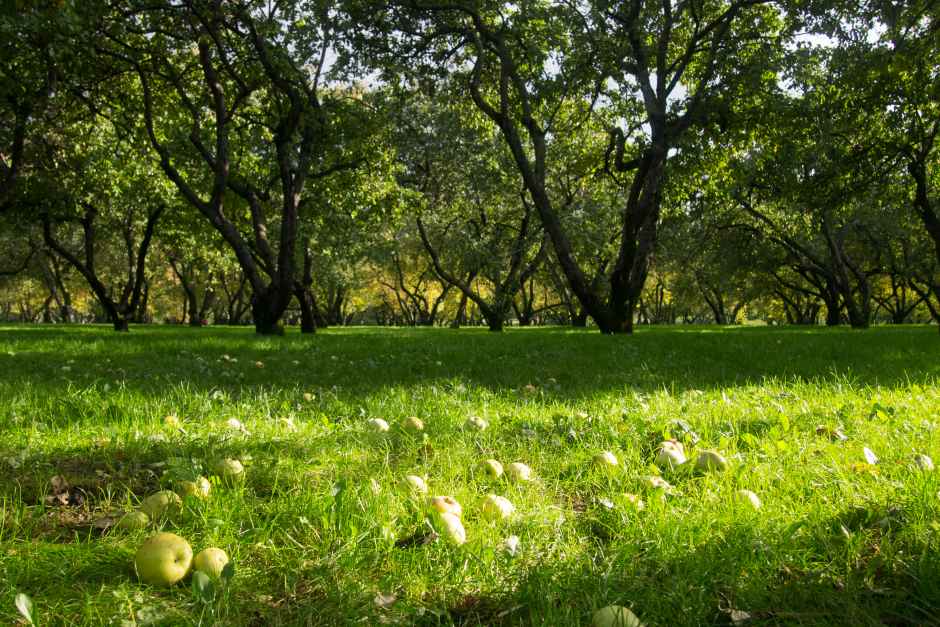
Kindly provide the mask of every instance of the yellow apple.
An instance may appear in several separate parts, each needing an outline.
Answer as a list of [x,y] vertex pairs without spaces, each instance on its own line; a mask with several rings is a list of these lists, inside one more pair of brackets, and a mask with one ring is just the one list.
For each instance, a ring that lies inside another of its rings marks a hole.
[[466,423],[467,427],[472,429],[481,431],[486,429],[488,426],[488,422],[484,419],[478,416],[472,416],[467,419]]
[[675,440],[668,440],[661,443],[657,453],[656,461],[656,465],[665,470],[670,470],[683,464],[687,461],[682,443]]
[[422,494],[426,494],[428,490],[426,483],[422,477],[415,475],[406,475],[405,478],[406,483],[415,491]]
[[466,533],[460,518],[452,513],[445,512],[438,514],[437,518],[444,536],[451,542],[458,545],[463,545],[466,541]]
[[404,428],[409,431],[418,432],[423,431],[425,427],[423,421],[416,417],[412,416],[407,418],[404,423]]
[[373,431],[380,433],[389,432],[389,424],[384,419],[378,418],[373,418],[368,421],[368,424]]
[[194,569],[202,572],[214,579],[221,577],[222,571],[229,559],[225,551],[219,548],[211,547],[205,549],[196,555],[193,561],[193,565]]
[[502,464],[498,461],[494,459],[487,459],[482,462],[481,465],[482,470],[488,475],[494,478],[498,478],[503,475],[504,470]]
[[135,556],[135,568],[138,576],[142,582],[153,585],[168,586],[175,584],[186,576],[192,563],[193,553],[189,543],[183,538],[173,533],[163,532],[155,535],[146,540],[139,548]]
[[592,623],[593,627],[643,627],[643,625],[637,617],[628,609],[624,607],[616,605],[610,605],[595,611],[592,617]]
[[762,504],[760,498],[752,491],[744,489],[736,491],[735,495],[736,501],[742,504],[747,505],[756,510],[761,508]]
[[713,471],[718,472],[728,469],[728,462],[721,454],[714,450],[707,449],[699,452],[695,461],[695,469],[701,472],[709,472]]
[[431,507],[438,512],[453,514],[459,518],[462,514],[462,507],[452,496],[436,496],[431,498]]
[[139,509],[152,520],[158,519],[164,516],[174,517],[180,513],[182,508],[182,500],[176,493],[169,490],[162,490],[145,498],[142,502]]
[[595,465],[603,467],[613,467],[618,465],[618,461],[615,455],[610,451],[604,451],[594,455],[593,461]]
[[515,506],[507,499],[501,496],[488,494],[483,502],[482,511],[485,517],[492,519],[506,519],[512,516],[515,511]]
[[177,486],[177,492],[183,497],[192,496],[198,498],[207,498],[211,490],[211,484],[205,477],[199,476],[193,481],[181,481]]
[[228,458],[223,458],[215,461],[212,465],[212,470],[214,474],[227,481],[232,482],[241,479],[244,475],[244,468],[242,464],[239,460]]
[[506,469],[506,473],[513,481],[529,481],[531,478],[531,469],[526,464],[519,462],[515,462],[508,465]]

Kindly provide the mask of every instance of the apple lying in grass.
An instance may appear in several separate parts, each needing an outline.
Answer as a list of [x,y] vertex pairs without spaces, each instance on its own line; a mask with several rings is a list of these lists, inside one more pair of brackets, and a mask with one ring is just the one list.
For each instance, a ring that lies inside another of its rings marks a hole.
[[180,421],[178,417],[174,414],[166,415],[163,420],[165,425],[169,427],[177,427],[180,425]]
[[643,625],[633,612],[624,607],[616,605],[610,605],[595,611],[592,617],[592,623],[593,627],[643,627]]
[[182,481],[178,483],[177,488],[178,494],[183,497],[192,496],[198,498],[207,498],[211,490],[211,484],[205,477],[199,476],[195,480],[189,481]]
[[750,507],[756,510],[760,509],[762,505],[760,498],[753,491],[742,489],[735,492],[735,498],[737,502]]
[[142,582],[153,585],[166,586],[172,585],[184,578],[188,572],[192,563],[193,555],[192,549],[185,539],[173,533],[163,532],[148,538],[139,548],[135,556],[134,564],[138,576]]
[[618,465],[618,461],[615,455],[610,451],[604,451],[597,454],[593,457],[593,461],[596,466],[605,467],[614,467]]
[[674,487],[667,481],[661,477],[653,475],[642,478],[642,483],[651,489],[656,490],[660,490],[666,493],[671,493]]
[[457,545],[463,545],[466,541],[466,532],[460,518],[452,513],[445,512],[437,514],[438,526],[445,537],[451,542]]
[[447,496],[436,496],[431,498],[431,507],[439,513],[447,513],[455,515],[459,518],[462,514],[462,506],[453,497]]
[[404,422],[403,426],[406,431],[416,432],[420,432],[424,430],[425,426],[422,420],[414,416],[412,416],[407,418]]
[[529,466],[520,462],[515,462],[508,465],[506,469],[506,473],[513,481],[530,481],[532,472]]
[[490,494],[485,497],[482,508],[483,515],[488,518],[497,520],[510,518],[515,511],[515,507],[507,498],[494,494]]
[[156,520],[165,516],[173,517],[179,514],[182,508],[182,499],[175,492],[168,490],[162,490],[145,498],[142,502],[139,509],[152,520]]
[[656,461],[656,465],[665,470],[671,470],[687,462],[682,443],[676,440],[666,440],[661,443],[657,453]]
[[150,524],[150,518],[146,513],[139,511],[133,511],[127,513],[121,517],[115,526],[117,529],[130,531],[133,530],[145,529]]
[[229,561],[229,559],[225,551],[219,548],[211,547],[205,549],[196,555],[193,561],[193,568],[204,573],[213,579],[217,579],[221,577],[222,571]]
[[225,458],[214,461],[211,467],[214,474],[229,482],[237,481],[244,476],[244,467],[238,459]]
[[422,477],[415,475],[406,475],[405,481],[414,491],[425,495],[428,491],[428,487]]
[[696,457],[695,462],[695,468],[700,472],[722,472],[728,468],[728,463],[725,457],[716,451],[709,449],[699,451]]
[[919,454],[915,456],[914,460],[919,469],[926,471],[934,471],[934,464],[931,458],[924,454]]
[[467,419],[466,424],[469,428],[480,431],[485,430],[488,426],[488,422],[484,419],[478,416],[472,416]]
[[374,418],[369,420],[367,424],[375,432],[380,433],[389,432],[389,424],[384,419],[378,418]]
[[494,459],[486,459],[481,464],[481,469],[489,476],[493,478],[498,478],[502,476],[504,471],[502,464],[498,461]]

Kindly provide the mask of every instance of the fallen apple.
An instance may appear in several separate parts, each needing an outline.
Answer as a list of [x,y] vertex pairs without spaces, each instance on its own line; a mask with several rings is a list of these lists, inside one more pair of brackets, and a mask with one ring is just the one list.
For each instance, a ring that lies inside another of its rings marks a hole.
[[491,477],[498,478],[502,476],[504,471],[502,464],[498,461],[494,459],[486,459],[481,463],[481,467],[484,472]]
[[508,465],[506,469],[506,473],[513,481],[529,481],[531,478],[531,471],[530,467],[523,463],[519,462],[515,462]]
[[384,419],[378,418],[370,419],[367,423],[374,432],[383,433],[389,431],[389,424]]
[[755,510],[761,509],[762,504],[760,498],[753,491],[743,489],[736,491],[735,496],[736,501],[742,504],[750,506]]
[[428,491],[428,487],[426,483],[422,477],[415,475],[406,475],[405,480],[408,485],[415,491],[422,494],[426,494]]
[[145,529],[150,524],[150,518],[146,513],[139,511],[133,511],[127,513],[121,517],[115,526],[118,529],[130,531],[133,530]]
[[462,514],[462,506],[453,497],[447,496],[436,496],[431,498],[431,507],[438,512],[453,514],[459,518]]
[[647,487],[654,490],[660,490],[669,493],[673,490],[673,486],[667,481],[661,477],[655,475],[651,475],[642,478],[642,483]]
[[488,422],[484,419],[478,416],[472,416],[467,419],[466,424],[469,428],[481,431],[486,429],[488,426]]
[[695,469],[701,472],[720,472],[728,469],[728,463],[724,456],[714,450],[707,449],[699,452],[695,460]]
[[164,424],[170,427],[178,427],[180,424],[180,420],[175,414],[166,415],[163,420]]
[[200,476],[192,481],[182,481],[178,483],[177,488],[178,494],[183,497],[192,496],[198,498],[207,498],[211,490],[211,483],[204,477]]
[[139,509],[152,520],[156,520],[165,516],[174,517],[180,513],[182,508],[182,499],[175,492],[168,490],[162,490],[145,498],[142,502]]
[[604,451],[597,454],[592,458],[595,465],[603,467],[613,467],[618,465],[618,461],[615,455],[610,451]]
[[624,607],[616,605],[610,605],[595,611],[592,617],[592,623],[593,627],[643,627],[643,625],[633,612]]
[[169,586],[175,584],[186,576],[192,563],[193,555],[192,549],[185,539],[173,533],[161,532],[147,539],[139,548],[135,556],[134,564],[138,577],[142,582],[152,585]]
[[220,578],[223,570],[229,559],[225,551],[219,548],[211,547],[205,549],[196,555],[193,561],[193,568],[204,573],[210,577],[216,579]]
[[313,401],[315,397],[314,396],[313,394],[309,392],[305,392],[303,395],[303,399],[305,402],[309,402]]
[[425,427],[423,421],[417,417],[411,416],[405,420],[403,425],[405,430],[415,432],[419,432],[423,431]]
[[676,440],[668,440],[662,442],[658,450],[655,464],[665,470],[671,470],[687,462],[682,443]]
[[226,422],[226,426],[233,430],[240,431],[244,431],[246,430],[242,422],[236,418],[229,418]]
[[915,463],[921,470],[928,471],[934,471],[934,464],[931,458],[924,454],[917,454],[914,459]]
[[463,525],[459,517],[451,513],[446,512],[437,514],[437,518],[440,524],[441,530],[447,539],[454,544],[461,545],[466,542],[466,533]]
[[515,556],[519,549],[520,541],[519,536],[515,535],[511,535],[502,543],[501,548],[507,553],[511,556]]
[[515,511],[515,506],[506,498],[498,495],[490,494],[485,497],[482,508],[482,512],[485,517],[492,519],[509,519]]
[[626,501],[632,505],[637,511],[641,511],[645,509],[645,503],[637,494],[627,493],[623,496],[625,496]]
[[220,477],[224,480],[231,482],[240,479],[244,476],[244,468],[242,464],[239,460],[228,458],[223,458],[215,461],[212,465],[212,470],[214,474]]

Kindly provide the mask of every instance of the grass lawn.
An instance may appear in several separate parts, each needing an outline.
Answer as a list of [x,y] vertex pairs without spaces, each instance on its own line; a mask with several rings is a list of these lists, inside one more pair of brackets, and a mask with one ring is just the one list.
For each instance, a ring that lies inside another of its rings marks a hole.
[[[940,459],[940,340],[935,328],[801,329],[690,327],[642,329],[632,338],[563,329],[515,329],[499,335],[480,330],[333,328],[311,337],[257,338],[250,329],[139,327],[122,336],[100,327],[11,326],[0,328],[0,624],[17,624],[16,593],[29,594],[38,625],[81,625],[590,624],[593,611],[610,603],[629,607],[648,625],[760,624],[917,625],[940,621],[940,475],[917,468],[916,453]],[[196,552],[213,545],[225,549],[234,562],[234,577],[201,597],[189,580],[168,589],[139,584],[133,568],[136,548],[159,528],[185,536]],[[133,532],[108,527],[148,495],[200,473],[214,484],[208,499],[186,498],[182,515]],[[416,494],[402,479],[409,474],[425,477],[432,495],[450,495],[462,504],[467,541],[461,547],[431,534],[427,497]],[[726,472],[659,471],[653,461],[664,438],[680,439],[691,459],[702,449],[718,449],[730,462]],[[528,483],[490,478],[479,465],[486,458],[529,464],[534,475]],[[517,509],[507,521],[486,519],[481,506],[490,492],[508,498]],[[212,460],[228,457],[244,462],[244,480],[225,483],[209,471]],[[753,490],[763,503],[759,510],[734,497],[738,489]],[[609,469],[591,461],[607,449],[620,461]],[[409,415],[425,421],[423,434],[401,429]],[[658,473],[674,486],[669,493],[648,485]],[[370,429],[371,418],[383,418],[392,426],[387,434]],[[482,432],[465,425],[471,415],[489,422]],[[515,552],[505,547],[509,536],[519,537]]]

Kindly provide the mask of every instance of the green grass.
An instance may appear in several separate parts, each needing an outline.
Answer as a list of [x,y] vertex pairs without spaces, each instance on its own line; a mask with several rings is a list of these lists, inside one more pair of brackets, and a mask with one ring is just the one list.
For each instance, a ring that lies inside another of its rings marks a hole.
[[[935,624],[940,613],[940,478],[913,466],[915,452],[940,459],[940,337],[929,327],[879,328],[860,333],[841,329],[701,328],[643,329],[630,338],[559,329],[512,330],[500,336],[480,330],[335,329],[310,337],[256,338],[249,329],[143,327],[121,336],[101,327],[0,327],[0,624],[16,624],[15,593],[28,593],[39,625],[163,624],[286,625],[380,624],[589,625],[593,610],[611,603],[629,606],[649,625],[730,624],[730,609],[750,612],[753,624]],[[238,457],[246,463],[246,480],[231,488],[216,481],[208,501],[188,500],[182,519],[157,525],[186,537],[196,550],[218,545],[232,556],[236,574],[212,603],[201,603],[186,582],[166,590],[140,585],[133,571],[133,552],[152,531],[101,531],[94,522],[125,509],[186,473],[207,473],[206,463],[220,456]],[[667,435],[685,440],[687,450],[718,448],[732,466],[722,474],[664,473],[676,490],[663,501],[640,481],[652,472],[656,446]],[[397,542],[424,535],[427,505],[401,485],[408,473],[426,476],[432,493],[452,495],[463,505],[467,544]],[[527,485],[486,478],[477,467],[487,457],[530,464],[537,478]],[[488,522],[480,516],[480,502],[488,492],[507,496],[518,508],[510,522]],[[56,505],[46,503],[56,475],[85,496],[82,504]],[[753,489],[764,503],[758,512],[733,502],[734,491]],[[425,420],[426,436],[417,438],[395,427],[411,414]],[[611,449],[621,462],[611,473],[592,466],[592,456]],[[463,427],[468,415],[485,416],[491,427],[480,433]],[[388,435],[372,434],[365,425],[374,416],[393,424]],[[521,538],[514,557],[500,548],[510,534]],[[847,441],[831,440],[818,426],[843,430]],[[163,424],[170,412],[182,417],[182,430]],[[865,464],[864,446],[880,457],[876,467]],[[229,417],[242,421],[247,434],[226,427]],[[626,495],[638,494],[647,507],[638,512]],[[395,595],[392,603],[375,603],[378,595]]]

